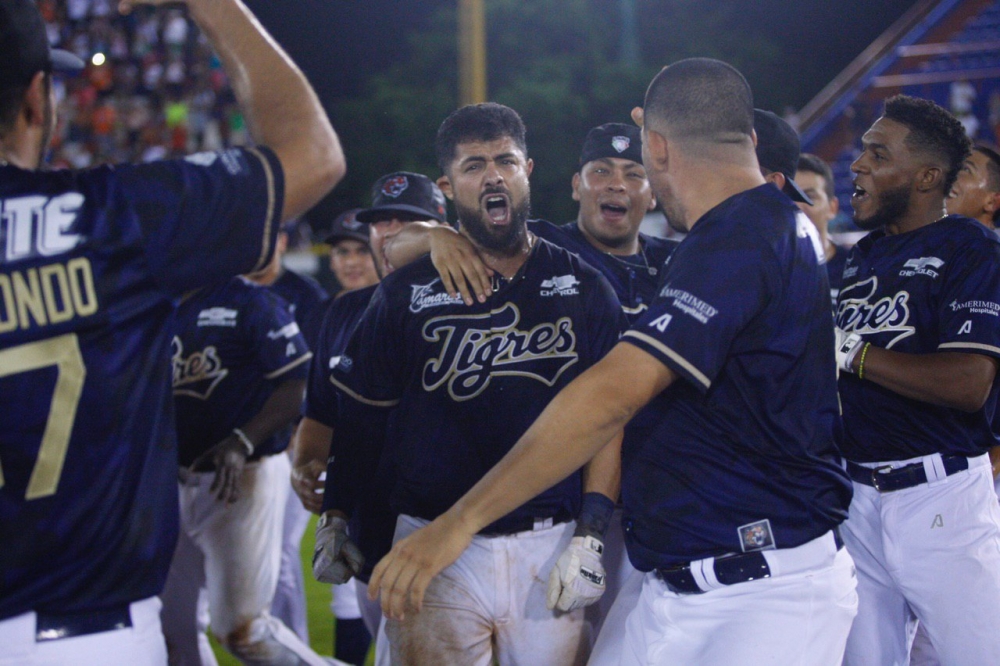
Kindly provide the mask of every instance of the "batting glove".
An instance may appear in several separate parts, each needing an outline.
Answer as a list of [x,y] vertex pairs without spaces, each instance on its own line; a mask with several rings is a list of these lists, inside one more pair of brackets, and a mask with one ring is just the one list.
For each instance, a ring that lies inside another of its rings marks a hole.
[[604,548],[603,542],[591,536],[574,536],[550,573],[547,594],[547,607],[550,611],[556,608],[562,611],[570,611],[587,606],[597,601],[604,594],[606,574],[601,559]]
[[849,333],[837,327],[835,329],[836,357],[837,367],[841,370],[851,373],[855,372],[852,367],[853,360],[862,347],[862,340],[861,336],[855,333]]
[[347,534],[347,523],[343,518],[324,513],[317,524],[315,549],[313,556],[313,576],[320,582],[336,584],[346,583],[354,575],[359,573],[364,562],[364,557],[360,550]]

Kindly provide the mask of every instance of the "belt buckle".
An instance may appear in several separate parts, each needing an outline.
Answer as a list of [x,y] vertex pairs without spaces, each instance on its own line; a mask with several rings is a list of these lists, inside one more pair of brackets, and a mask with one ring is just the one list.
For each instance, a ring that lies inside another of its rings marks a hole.
[[871,472],[872,486],[881,493],[884,490],[879,486],[878,474],[885,474],[891,472],[894,468],[890,465],[877,468],[871,468]]

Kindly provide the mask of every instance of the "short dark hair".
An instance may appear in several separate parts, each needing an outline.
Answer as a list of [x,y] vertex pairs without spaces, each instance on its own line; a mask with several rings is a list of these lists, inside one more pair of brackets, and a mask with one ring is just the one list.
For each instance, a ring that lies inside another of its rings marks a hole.
[[691,58],[676,62],[660,71],[648,86],[644,104],[644,117],[664,126],[664,130],[671,136],[706,141],[713,143],[738,143],[751,135],[754,127],[754,108],[752,92],[748,83],[741,73],[729,64],[709,58]]
[[831,200],[835,198],[835,185],[833,173],[829,165],[815,154],[807,153],[802,153],[799,158],[797,166],[797,171],[804,171],[816,174],[824,179],[824,190],[827,196]]
[[[1000,192],[1000,153],[993,149],[983,144],[978,144],[974,146],[974,150],[981,153],[987,157],[987,186],[991,192]],[[1000,209],[993,212],[992,221],[995,227],[1000,223]]]
[[489,102],[461,107],[449,115],[442,123],[438,130],[435,142],[435,148],[438,164],[442,171],[446,173],[454,158],[457,146],[462,143],[473,142],[486,142],[510,137],[527,158],[526,135],[526,128],[518,113],[505,105]]
[[0,137],[7,136],[13,129],[18,114],[21,110],[24,102],[24,97],[28,89],[28,85],[21,86],[11,86],[0,88]]
[[903,95],[897,95],[886,101],[884,117],[904,125],[910,130],[906,140],[909,146],[918,151],[931,154],[946,166],[942,193],[946,194],[950,191],[964,162],[971,153],[972,144],[961,122],[946,110],[932,101]]

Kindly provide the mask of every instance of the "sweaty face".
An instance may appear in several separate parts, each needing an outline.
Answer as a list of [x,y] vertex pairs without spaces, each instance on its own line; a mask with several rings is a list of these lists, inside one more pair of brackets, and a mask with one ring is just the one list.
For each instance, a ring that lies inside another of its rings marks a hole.
[[529,179],[532,163],[510,137],[504,137],[493,141],[461,143],[456,148],[455,155],[448,173],[449,193],[453,198],[460,223],[473,242],[485,250],[501,255],[513,255],[520,251],[526,240],[526,221],[530,213],[530,190]]
[[578,222],[581,229],[590,242],[596,244],[605,251],[613,251],[619,249],[631,251],[644,215],[656,205],[643,165],[630,160],[608,157],[587,162],[573,178],[573,199],[580,202]]
[[367,245],[357,240],[342,239],[331,249],[330,266],[338,281],[346,292],[376,284],[379,280],[372,254]]
[[803,202],[796,202],[798,206],[809,218],[818,229],[826,230],[829,222],[837,215],[837,201],[830,199],[826,191],[826,185],[825,178],[821,175],[810,171],[800,170],[796,174],[794,179],[796,183],[813,202],[812,206]]
[[851,166],[854,177],[855,190],[851,200],[854,213],[854,221],[860,229],[871,230],[896,223],[909,210],[913,183],[921,166],[920,162],[905,143],[909,129],[900,123],[883,117],[878,120],[862,137],[862,153]]
[[991,198],[997,195],[997,191],[990,188],[989,169],[989,157],[977,150],[973,150],[971,156],[965,161],[949,196],[946,201],[947,211],[951,214],[962,215],[976,219],[989,218],[992,214],[985,214],[985,210]]

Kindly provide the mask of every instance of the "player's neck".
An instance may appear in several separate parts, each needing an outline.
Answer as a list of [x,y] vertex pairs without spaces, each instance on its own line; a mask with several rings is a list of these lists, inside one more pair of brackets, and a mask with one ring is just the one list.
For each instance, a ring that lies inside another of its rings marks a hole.
[[902,215],[893,222],[886,224],[885,230],[888,235],[902,234],[922,228],[934,223],[946,216],[947,212],[943,198],[926,202],[916,202]]
[[516,275],[527,260],[536,242],[536,237],[530,232],[526,232],[525,237],[517,250],[511,254],[500,254],[489,251],[472,241],[486,265],[500,275],[508,279]]
[[586,228],[581,222],[579,215],[575,224],[587,242],[600,252],[618,256],[631,256],[639,253],[641,249],[638,238],[638,231],[624,244],[617,246],[607,245],[594,236],[589,233]]
[[707,213],[731,197],[766,183],[758,168],[733,165],[727,165],[719,169],[713,169],[707,164],[705,169],[693,169],[686,173],[677,187],[678,196],[687,214],[688,223],[691,228]]

